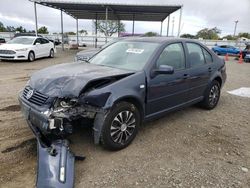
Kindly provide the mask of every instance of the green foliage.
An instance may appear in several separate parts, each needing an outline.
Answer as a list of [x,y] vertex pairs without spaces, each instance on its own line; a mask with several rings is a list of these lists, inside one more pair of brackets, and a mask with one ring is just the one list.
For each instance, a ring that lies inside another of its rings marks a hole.
[[250,39],[250,33],[240,33],[239,32],[238,37],[244,37]]
[[223,37],[223,39],[232,40],[236,40],[238,38],[232,35],[227,35]]
[[83,29],[78,32],[81,34],[87,35],[89,33],[85,30]]
[[219,35],[221,32],[221,30],[220,30],[216,27],[213,28],[209,29],[210,28],[206,28],[199,31],[198,32],[196,36],[198,38],[208,39],[213,40],[217,40],[219,37],[218,33]]
[[67,35],[76,35],[76,33],[71,31],[72,32],[66,32]]
[[47,27],[43,26],[38,29],[38,33],[43,34],[48,34],[49,33]]
[[144,35],[144,36],[149,37],[157,36],[159,34],[155,32],[146,32]]
[[1,21],[0,23],[0,32],[5,32],[6,30],[6,28],[5,28],[3,23]]
[[15,30],[16,32],[25,33],[27,32],[26,29],[21,26],[17,27]]
[[183,38],[187,38],[192,39],[196,38],[196,36],[191,34],[183,34],[179,37]]
[[[119,29],[119,32],[125,32],[125,24],[121,22],[119,23],[118,21],[112,20],[108,20],[107,23],[107,33],[106,30],[106,21],[104,20],[98,20],[97,23],[97,30],[102,33],[104,33],[105,36],[111,36],[115,33],[117,33]],[[95,21],[94,24],[96,24]]]

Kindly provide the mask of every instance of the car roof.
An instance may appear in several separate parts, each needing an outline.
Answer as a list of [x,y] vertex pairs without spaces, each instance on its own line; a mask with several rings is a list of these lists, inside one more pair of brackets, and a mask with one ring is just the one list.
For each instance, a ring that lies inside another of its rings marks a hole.
[[181,41],[188,42],[193,42],[200,43],[196,40],[190,39],[181,38],[169,37],[130,37],[129,39],[129,37],[123,40],[124,41],[130,41],[147,42],[161,43],[172,42],[183,42]]

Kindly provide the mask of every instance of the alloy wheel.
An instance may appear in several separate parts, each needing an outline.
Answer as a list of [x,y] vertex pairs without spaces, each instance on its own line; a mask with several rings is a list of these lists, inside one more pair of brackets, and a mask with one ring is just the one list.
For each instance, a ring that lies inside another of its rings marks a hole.
[[136,125],[136,121],[134,113],[130,111],[123,111],[117,114],[112,122],[111,126],[110,133],[112,139],[115,143],[124,144],[127,142],[133,133],[135,129]]
[[210,91],[209,98],[209,103],[212,107],[213,106],[218,102],[219,96],[220,91],[218,85],[213,85]]

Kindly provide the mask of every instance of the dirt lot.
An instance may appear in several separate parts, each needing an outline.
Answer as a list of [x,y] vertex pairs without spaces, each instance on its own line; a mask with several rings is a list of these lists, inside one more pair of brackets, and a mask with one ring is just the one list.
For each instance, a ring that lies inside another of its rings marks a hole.
[[[222,96],[217,108],[211,111],[207,111],[196,107],[192,107],[169,114],[162,118],[145,124],[132,144],[124,150],[116,152],[109,152],[93,144],[91,129],[81,128],[72,137],[72,150],[79,155],[86,155],[86,161],[76,161],[76,171],[75,187],[201,187],[250,187],[250,168],[250,98],[244,98],[231,95],[226,92],[240,87],[250,87],[250,64],[238,64],[231,59],[227,64],[228,79],[222,91]],[[23,62],[0,62],[0,162],[0,187],[34,187],[36,176],[36,142],[33,135],[23,119],[18,105],[17,94],[24,86],[30,75],[37,70],[55,64],[71,61],[76,51],[67,51],[63,54],[60,50],[54,59],[41,59],[33,63]]]

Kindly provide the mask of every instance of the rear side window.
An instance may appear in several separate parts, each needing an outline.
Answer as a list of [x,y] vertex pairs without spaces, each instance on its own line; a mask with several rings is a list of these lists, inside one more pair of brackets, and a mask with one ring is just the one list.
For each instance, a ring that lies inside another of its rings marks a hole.
[[206,50],[203,48],[202,48],[206,62],[207,63],[212,63],[213,61],[211,54]]
[[202,48],[201,49],[200,45],[193,43],[186,43],[187,45],[189,59],[191,66],[192,67],[196,67],[202,65],[206,64],[205,63],[205,60],[203,55]]
[[163,51],[159,57],[159,58],[157,61],[157,67],[159,67],[161,65],[167,65],[171,66],[176,70],[184,69],[185,67],[185,59],[183,47],[181,43],[175,43],[167,46]]

